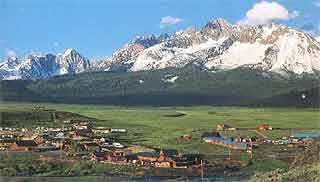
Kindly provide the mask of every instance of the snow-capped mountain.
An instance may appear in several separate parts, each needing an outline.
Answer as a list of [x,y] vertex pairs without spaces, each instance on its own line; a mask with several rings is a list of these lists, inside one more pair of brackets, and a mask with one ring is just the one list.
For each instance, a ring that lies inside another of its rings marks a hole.
[[69,74],[74,74],[84,72],[90,70],[90,64],[89,60],[81,56],[78,52],[73,49],[67,49],[64,53],[55,55],[51,54],[42,55],[38,54],[34,54],[23,57],[20,61],[17,57],[10,57],[2,63],[0,65],[0,79],[12,80],[13,79],[37,79],[46,78],[51,76]]
[[182,67],[188,64],[196,64],[202,66],[207,69],[231,69],[243,66],[247,66],[260,68],[266,71],[271,71],[280,73],[293,72],[298,74],[305,73],[312,73],[316,70],[320,70],[320,43],[314,38],[307,34],[285,26],[275,24],[254,26],[244,25],[233,25],[222,19],[218,19],[207,23],[202,29],[198,30],[191,28],[168,35],[168,34],[157,36],[148,36],[138,37],[134,40],[115,52],[112,57],[104,61],[98,66],[100,70],[111,71],[129,71],[152,70],[170,67]]
[[251,26],[249,25],[233,25],[222,19],[218,19],[209,22],[199,30],[191,27],[185,30],[169,34],[142,36],[137,37],[120,49],[114,52],[112,56],[106,60],[90,62],[73,49],[68,49],[64,52],[56,55],[50,54],[43,55],[39,54],[34,54],[26,56],[20,59],[13,57],[7,58],[4,62],[0,63],[0,79],[39,79],[57,75],[74,74],[89,71],[95,71],[99,70],[125,72],[130,71],[153,70],[171,67],[180,68],[192,63],[205,69],[220,70],[226,70],[246,66],[279,73],[283,73],[292,72],[297,74],[308,73],[312,73],[316,70],[320,71],[320,40],[300,31],[284,26],[276,24]]

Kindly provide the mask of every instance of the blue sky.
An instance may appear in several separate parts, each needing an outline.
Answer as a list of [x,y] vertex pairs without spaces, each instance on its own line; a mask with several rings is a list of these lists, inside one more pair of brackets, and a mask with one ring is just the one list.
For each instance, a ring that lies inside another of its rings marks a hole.
[[[75,48],[85,56],[92,59],[98,59],[110,56],[112,52],[138,35],[157,34],[176,31],[192,26],[199,28],[209,20],[221,17],[233,23],[244,22],[254,22],[256,16],[265,16],[260,14],[259,6],[254,6],[263,2],[260,0],[46,0],[0,0],[0,60],[10,55],[22,56],[33,52],[52,53],[62,52],[67,48]],[[289,25],[306,31],[319,37],[320,31],[320,0],[277,0],[271,1],[265,0],[264,3],[268,4],[275,3],[280,6],[271,6],[276,8],[281,6],[280,10],[270,11],[270,15],[269,19],[258,19],[258,22],[265,22],[274,21]],[[285,8],[287,15],[277,15],[283,13]],[[247,12],[251,12],[249,17]]]

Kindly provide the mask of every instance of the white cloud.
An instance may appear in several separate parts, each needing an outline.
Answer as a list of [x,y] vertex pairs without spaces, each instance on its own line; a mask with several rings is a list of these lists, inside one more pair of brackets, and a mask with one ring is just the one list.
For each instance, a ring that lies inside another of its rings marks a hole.
[[175,25],[179,24],[179,23],[183,22],[183,19],[179,18],[177,18],[169,16],[164,16],[166,17],[162,17],[160,21],[160,27],[163,28],[166,26]]
[[320,7],[320,0],[314,0],[313,2],[313,6],[314,5],[318,7]]
[[320,36],[315,38],[317,39],[316,40],[320,42]]
[[16,52],[15,51],[11,49],[7,49],[6,52],[6,56],[9,57],[15,57],[16,56]]
[[53,41],[53,46],[57,48],[58,47],[60,46],[60,43],[56,41],[54,43]]
[[273,22],[275,20],[287,20],[295,18],[299,16],[301,12],[297,11],[294,11],[290,13],[285,7],[280,4],[276,2],[272,2],[262,1],[253,6],[246,14],[246,17],[242,20],[239,21],[239,23],[244,24],[251,24],[255,25],[260,24],[269,24]]

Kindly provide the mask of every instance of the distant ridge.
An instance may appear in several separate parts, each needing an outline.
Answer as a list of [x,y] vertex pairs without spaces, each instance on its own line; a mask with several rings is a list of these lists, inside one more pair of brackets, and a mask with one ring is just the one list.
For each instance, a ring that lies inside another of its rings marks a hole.
[[68,49],[64,52],[56,55],[50,54],[41,55],[37,54],[28,55],[22,58],[10,57],[0,64],[0,79],[4,80],[25,79],[42,79],[59,75],[72,74],[93,71],[130,72],[171,68],[182,68],[188,65],[192,64],[208,70],[217,71],[223,71],[235,69],[241,67],[257,68],[265,72],[270,72],[279,73],[283,75],[294,73],[299,75],[306,73],[310,74],[320,71],[320,43],[313,37],[305,33],[286,26],[275,24],[249,26],[251,25],[234,25],[229,23],[223,19],[217,19],[208,22],[206,25],[198,30],[191,27],[185,30],[168,34],[139,36],[114,52],[111,57],[105,60],[95,61],[90,64],[89,60],[73,49]]

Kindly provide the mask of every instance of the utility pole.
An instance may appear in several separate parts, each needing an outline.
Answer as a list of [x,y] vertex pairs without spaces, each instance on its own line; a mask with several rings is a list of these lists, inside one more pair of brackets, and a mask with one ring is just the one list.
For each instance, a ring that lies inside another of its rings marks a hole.
[[201,158],[201,181],[203,182],[204,178],[204,173],[203,164],[203,160]]
[[251,137],[250,140],[250,150],[249,151],[251,159],[253,159],[253,145]]

